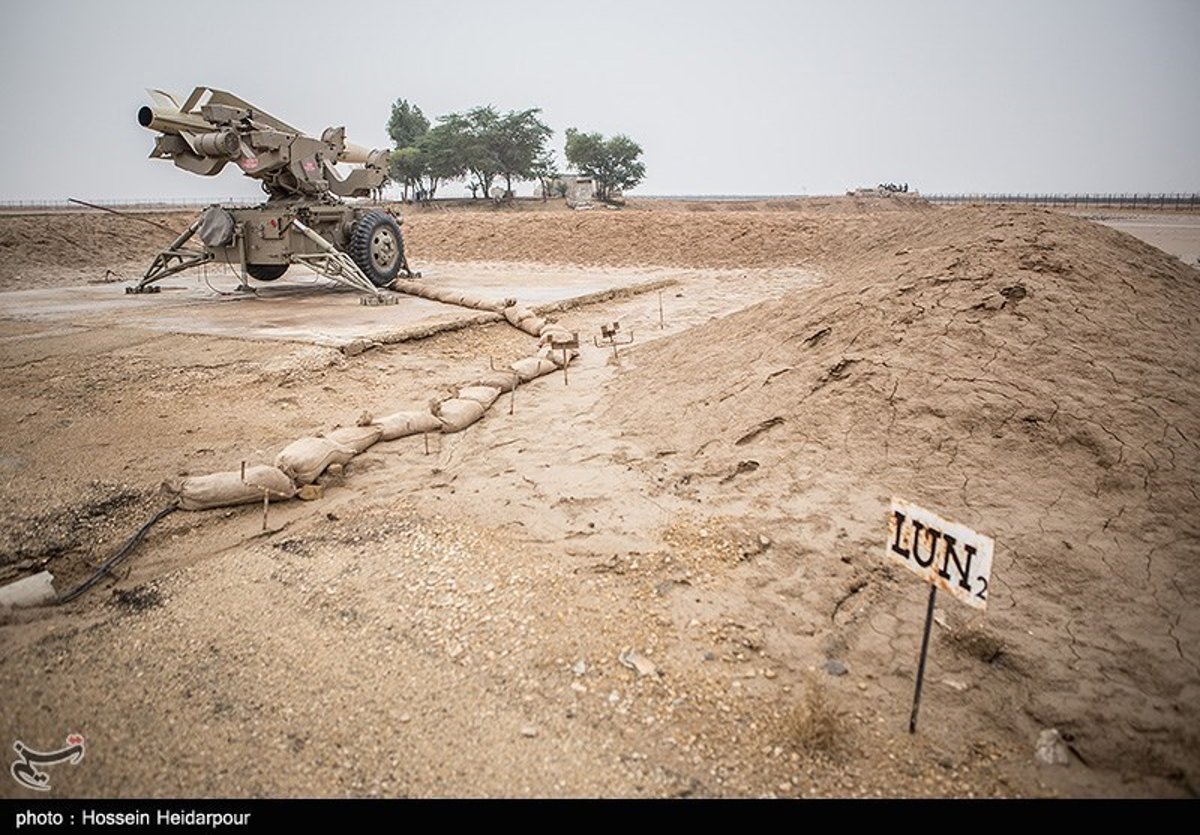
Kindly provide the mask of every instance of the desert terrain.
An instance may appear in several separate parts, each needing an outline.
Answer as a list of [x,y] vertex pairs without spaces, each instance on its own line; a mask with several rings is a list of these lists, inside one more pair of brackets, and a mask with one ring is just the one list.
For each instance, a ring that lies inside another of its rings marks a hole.
[[[627,797],[1196,796],[1200,786],[1200,279],[1195,217],[1172,218],[1168,253],[1132,235],[1137,218],[1107,224],[1046,210],[1000,206],[933,207],[917,199],[822,199],[735,204],[635,201],[622,210],[405,209],[408,256],[424,280],[520,300],[581,334],[581,356],[567,369],[521,386],[463,432],[379,442],[324,479],[318,499],[257,505],[167,515],[119,570],[70,604],[0,613],[0,739],[52,746],[74,731],[88,738],[85,762],[53,769],[55,793],[70,796],[622,796]],[[535,350],[537,340],[496,318],[413,297],[379,310],[301,272],[237,297],[227,268],[182,276],[155,297],[122,294],[170,235],[151,226],[100,213],[0,215],[0,498],[0,584],[49,569],[60,593],[75,587],[171,499],[163,482],[270,461],[289,441],[424,403]],[[996,538],[988,612],[938,599],[918,733],[907,730],[925,607],[925,586],[884,558],[890,497],[905,498]],[[1038,735],[1053,727],[1066,743],[1066,764],[1035,758]],[[612,321],[634,340],[614,351],[592,341]],[[146,217],[180,230],[191,216],[163,211]],[[25,796],[7,779],[0,796]]]

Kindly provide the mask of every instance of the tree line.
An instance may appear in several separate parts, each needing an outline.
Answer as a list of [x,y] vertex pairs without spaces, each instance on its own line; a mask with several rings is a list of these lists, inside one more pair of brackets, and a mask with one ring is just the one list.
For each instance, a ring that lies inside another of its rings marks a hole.
[[[542,121],[538,107],[501,113],[490,105],[441,116],[432,124],[419,107],[399,98],[393,105],[387,128],[394,145],[389,161],[389,177],[403,189],[403,199],[432,200],[441,185],[449,181],[464,181],[474,198],[491,196],[502,180],[505,195],[511,195],[514,182],[540,181],[544,195],[550,194],[563,173],[549,144],[554,131]],[[644,178],[641,147],[627,136],[617,135],[606,139],[601,133],[583,133],[574,128],[567,129],[564,153],[567,165],[579,174],[593,178],[598,199],[608,200],[615,191],[633,188]]]

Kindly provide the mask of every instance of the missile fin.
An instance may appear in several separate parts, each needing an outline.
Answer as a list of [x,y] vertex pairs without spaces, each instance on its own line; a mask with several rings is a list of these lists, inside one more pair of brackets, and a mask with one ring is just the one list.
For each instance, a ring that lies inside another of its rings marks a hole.
[[156,108],[163,109],[169,108],[175,110],[181,110],[180,106],[176,98],[171,94],[161,90],[153,89],[147,89],[146,91]]

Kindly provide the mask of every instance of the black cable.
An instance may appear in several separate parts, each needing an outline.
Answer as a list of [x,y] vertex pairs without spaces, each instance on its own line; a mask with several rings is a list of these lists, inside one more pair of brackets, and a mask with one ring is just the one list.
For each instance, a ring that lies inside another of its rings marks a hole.
[[171,504],[159,511],[136,532],[121,548],[116,554],[99,567],[93,575],[73,590],[57,600],[59,604],[67,603],[75,599],[88,590],[122,561],[131,554],[152,527],[168,515],[177,509],[177,505]]
[[148,224],[160,228],[177,236],[181,233],[166,225],[153,220],[109,207],[91,203],[73,198],[67,198],[69,202],[105,212],[111,213],[127,219]]

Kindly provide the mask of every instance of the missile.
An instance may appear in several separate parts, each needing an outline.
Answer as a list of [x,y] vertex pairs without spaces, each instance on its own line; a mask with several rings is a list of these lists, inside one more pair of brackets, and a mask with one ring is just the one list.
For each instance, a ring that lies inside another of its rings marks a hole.
[[[174,95],[159,89],[146,90],[151,103],[140,108],[137,115],[138,124],[158,133],[150,158],[171,159],[176,166],[199,175],[213,176],[235,159],[244,173],[264,181],[265,187],[283,194],[317,194],[328,190],[339,196],[362,196],[383,182],[387,168],[387,152],[345,142],[345,128],[327,128],[318,140],[231,93],[207,87],[196,87],[182,104]],[[333,165],[339,161],[364,167],[348,175],[340,175]]]
[[185,113],[175,98],[169,93],[159,90],[146,90],[154,105],[140,107],[137,116],[138,123],[143,127],[166,134],[182,135],[184,133],[198,134],[211,132],[214,126],[199,113]]

